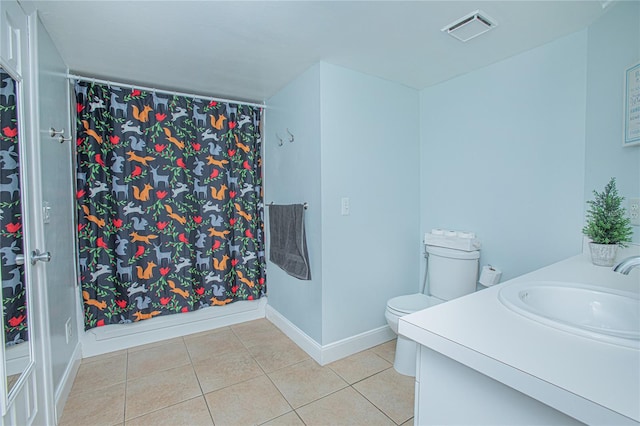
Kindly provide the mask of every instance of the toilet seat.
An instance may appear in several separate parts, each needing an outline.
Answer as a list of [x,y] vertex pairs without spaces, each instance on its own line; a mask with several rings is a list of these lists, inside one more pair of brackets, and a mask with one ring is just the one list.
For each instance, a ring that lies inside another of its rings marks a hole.
[[[426,250],[428,254],[428,263],[425,268],[426,272],[423,285],[423,292],[404,295],[392,298],[387,301],[384,316],[391,331],[397,335],[396,349],[394,359],[394,368],[398,373],[409,376],[416,376],[416,367],[417,343],[399,333],[402,323],[401,318],[445,302],[474,292],[476,287],[479,257],[479,244],[471,246],[476,250],[468,251],[470,242],[466,235],[460,236],[454,232],[455,236],[442,235],[437,246],[426,244]],[[426,234],[425,241],[429,240]]]
[[417,293],[415,294],[405,295],[392,298],[387,303],[387,309],[394,314],[401,316],[409,314],[432,306],[437,303],[430,297],[421,293]]

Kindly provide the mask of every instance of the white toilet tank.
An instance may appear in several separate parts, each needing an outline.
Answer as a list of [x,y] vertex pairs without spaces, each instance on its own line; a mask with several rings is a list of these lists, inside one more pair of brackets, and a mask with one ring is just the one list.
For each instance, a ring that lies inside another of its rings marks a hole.
[[466,251],[440,247],[427,245],[426,249],[429,256],[428,261],[428,293],[433,296],[446,301],[471,293],[475,291],[478,276],[479,260],[480,255],[479,251]]

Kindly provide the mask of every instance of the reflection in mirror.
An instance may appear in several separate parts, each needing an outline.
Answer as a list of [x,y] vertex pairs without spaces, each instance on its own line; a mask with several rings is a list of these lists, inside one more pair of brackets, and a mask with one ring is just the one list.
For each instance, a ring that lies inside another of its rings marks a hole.
[[2,282],[3,334],[6,367],[7,393],[10,394],[12,388],[29,363],[29,345],[23,344],[28,341],[26,294],[24,275],[24,267],[20,265],[20,256],[23,252],[23,235],[20,186],[18,131],[18,94],[16,81],[0,67],[0,253],[1,261],[0,274]]

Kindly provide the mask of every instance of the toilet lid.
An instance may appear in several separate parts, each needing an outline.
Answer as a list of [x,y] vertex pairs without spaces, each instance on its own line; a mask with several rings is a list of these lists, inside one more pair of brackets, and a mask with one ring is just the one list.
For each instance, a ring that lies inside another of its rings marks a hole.
[[393,310],[404,313],[412,313],[426,308],[432,305],[428,296],[420,293],[405,295],[396,297],[389,300],[387,304],[388,307]]

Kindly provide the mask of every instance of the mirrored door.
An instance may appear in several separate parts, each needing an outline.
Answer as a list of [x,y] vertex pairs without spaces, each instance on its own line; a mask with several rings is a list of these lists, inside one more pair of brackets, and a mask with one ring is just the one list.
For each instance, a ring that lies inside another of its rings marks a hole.
[[10,399],[12,389],[29,366],[31,361],[30,355],[27,310],[27,288],[25,284],[22,208],[20,185],[20,176],[18,108],[18,82],[7,72],[0,67],[0,275],[2,287],[3,338],[5,357],[5,369],[6,391]]

